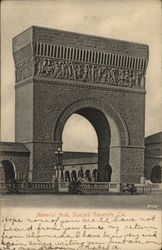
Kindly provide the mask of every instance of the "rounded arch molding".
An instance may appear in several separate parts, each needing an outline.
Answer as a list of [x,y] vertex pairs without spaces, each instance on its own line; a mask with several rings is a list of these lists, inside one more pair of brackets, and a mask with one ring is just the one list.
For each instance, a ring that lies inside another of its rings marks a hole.
[[[16,180],[17,179],[18,171],[16,165],[13,160],[6,158],[5,158],[0,160],[0,163],[1,167],[0,165],[1,169],[3,166],[3,170],[9,163],[9,169],[10,167],[12,172],[12,168],[13,168],[15,179]],[[5,176],[5,173],[4,174]]]
[[125,122],[122,116],[112,104],[105,102],[104,101],[100,99],[89,98],[87,99],[81,99],[74,102],[65,107],[60,113],[56,119],[54,123],[53,131],[52,140],[59,142],[62,142],[62,135],[65,123],[71,115],[81,109],[88,108],[90,108],[95,109],[100,111],[104,114],[106,118],[109,117],[114,121],[118,129],[119,133],[120,141],[120,145],[125,145],[125,146],[129,145],[129,135],[127,127]]

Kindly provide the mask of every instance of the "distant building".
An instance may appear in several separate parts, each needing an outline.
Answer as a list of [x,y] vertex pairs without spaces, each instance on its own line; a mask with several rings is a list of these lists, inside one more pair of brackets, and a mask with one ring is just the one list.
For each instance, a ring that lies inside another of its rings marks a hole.
[[[9,180],[10,179],[15,179],[21,181],[28,177],[29,173],[29,157],[30,153],[26,146],[21,143],[5,142],[0,142],[0,157],[1,161],[0,168],[0,181],[4,181],[5,179]],[[81,174],[85,179],[90,180],[97,181],[98,163],[98,153],[76,152],[67,152],[65,151],[63,155],[62,165],[64,169],[64,177],[65,181],[69,181],[77,179]],[[53,168],[55,167],[53,163]]]
[[160,132],[146,137],[145,142],[145,148],[146,146],[145,153],[145,178],[151,180],[151,182],[156,183],[161,183],[162,181],[162,132]]
[[63,161],[64,171],[64,177],[66,181],[69,180],[74,180],[79,178],[80,177],[81,177],[88,181],[97,181],[98,163],[98,155],[97,153],[93,153],[75,152],[65,152]]
[[[28,175],[29,167],[29,155],[30,153],[26,146],[21,143],[17,143],[1,142],[0,145],[1,159],[4,159],[1,161],[0,176],[0,181],[4,180],[6,175],[6,178],[10,178],[14,177],[16,179],[21,181]],[[64,168],[64,177],[65,181],[69,181],[77,179],[81,174],[86,180],[97,181],[98,163],[98,153],[76,152],[68,152],[64,151],[62,164]],[[162,132],[157,133],[145,138],[145,178],[153,183],[162,183]],[[16,163],[17,169],[15,166]]]

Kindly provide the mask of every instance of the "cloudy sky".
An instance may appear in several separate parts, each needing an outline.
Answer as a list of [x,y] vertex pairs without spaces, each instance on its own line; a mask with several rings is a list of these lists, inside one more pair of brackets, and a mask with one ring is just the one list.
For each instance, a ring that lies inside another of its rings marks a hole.
[[[15,79],[14,72],[14,64],[12,54],[12,38],[30,26],[35,25],[94,35],[129,41],[144,43],[148,44],[150,52],[146,80],[146,125],[145,132],[146,136],[158,132],[162,129],[162,107],[161,102],[162,96],[161,61],[161,0],[103,0],[71,0],[45,1],[37,0],[25,1],[3,0],[1,7],[1,98],[1,141],[14,141],[14,83]],[[74,115],[66,122],[63,138],[65,143],[63,149],[75,149],[77,143],[79,150],[93,151],[97,146],[97,139],[94,131],[90,124],[83,118]]]

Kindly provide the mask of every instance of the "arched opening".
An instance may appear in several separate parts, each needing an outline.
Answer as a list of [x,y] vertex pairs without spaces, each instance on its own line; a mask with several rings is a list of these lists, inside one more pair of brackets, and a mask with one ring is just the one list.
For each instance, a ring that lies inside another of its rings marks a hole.
[[[127,128],[125,122],[118,111],[109,103],[104,103],[101,99],[96,100],[91,98],[87,100],[80,100],[71,104],[64,109],[60,113],[54,125],[53,139],[57,144],[57,148],[62,146],[64,151],[64,142],[63,133],[66,123],[71,116],[75,114],[79,115],[85,118],[92,125],[97,137],[98,150],[98,164],[97,181],[104,182],[111,178],[113,182],[114,181],[120,181],[121,156],[121,145],[129,145],[129,137]],[[106,165],[111,165],[112,169],[112,178],[107,176],[105,173]],[[86,133],[81,130],[80,133],[81,136],[86,135]],[[81,163],[82,167],[83,165],[85,164]],[[69,142],[70,144],[70,137]],[[73,131],[73,129],[70,130]]]
[[16,175],[15,168],[12,162],[8,160],[3,160],[1,163],[2,167],[4,171],[4,175],[5,181],[6,183],[11,182],[9,183],[14,183],[16,179]]
[[71,180],[73,181],[77,181],[77,175],[75,170],[74,169],[71,173]]
[[161,181],[161,168],[158,164],[157,166],[154,166],[151,171],[150,179],[152,183],[160,183]]
[[90,170],[88,168],[85,172],[85,179],[90,182],[91,182],[92,179]]
[[65,172],[65,180],[66,182],[70,182],[70,173],[67,169]]
[[63,143],[63,151],[82,152],[96,152],[97,154],[98,141],[96,133],[92,125],[87,119],[82,116],[78,114],[72,114],[69,118],[65,124],[63,131],[62,139]]
[[[91,128],[95,134],[96,138],[93,140],[92,145],[88,143],[91,142],[90,136],[87,132],[86,130],[86,126],[81,127],[78,131],[79,138],[82,143],[83,139],[84,138],[87,143],[88,144],[84,143],[83,145],[87,146],[87,150],[89,153],[91,150],[90,148],[88,149],[88,145],[93,146],[94,146],[94,143],[96,148],[92,148],[96,151],[98,145],[98,173],[99,171],[98,177],[98,181],[106,181],[105,176],[104,170],[105,166],[109,163],[109,154],[111,137],[110,128],[108,121],[106,117],[100,110],[92,108],[83,108],[76,111],[75,110],[75,115],[79,116],[79,123],[80,121],[80,117],[83,117],[84,121],[86,118],[86,122],[90,123]],[[65,138],[64,129],[66,129],[66,125],[68,121],[74,114],[72,114],[69,118],[65,124],[63,131],[63,137],[62,135],[63,141],[63,151],[64,149],[64,140]],[[74,149],[71,151],[82,151],[77,149],[78,146],[80,150],[82,148],[77,145],[80,145],[78,140],[76,144],[75,143],[76,149],[72,148]],[[87,176],[87,180],[91,181],[92,177],[91,175],[90,177],[90,171]],[[70,133],[72,136],[72,132],[76,130],[72,128]],[[70,138],[69,137],[68,141],[69,145],[71,142]],[[85,146],[83,148],[85,153]],[[80,174],[81,170],[79,173]]]

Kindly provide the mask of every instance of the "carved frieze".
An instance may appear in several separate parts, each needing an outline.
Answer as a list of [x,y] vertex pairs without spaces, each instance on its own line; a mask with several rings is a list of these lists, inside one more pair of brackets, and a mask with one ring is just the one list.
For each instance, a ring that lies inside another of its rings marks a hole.
[[16,66],[16,82],[24,81],[23,80],[32,76],[44,77],[54,79],[64,79],[83,82],[88,83],[88,82],[109,85],[119,86],[144,89],[145,87],[145,77],[143,71],[137,71],[133,69],[126,69],[118,68],[102,65],[91,64],[75,62],[66,60],[44,58],[40,57],[29,59]]
[[21,63],[22,64],[16,65],[15,70],[16,78],[16,82],[19,82],[27,78],[32,76],[34,74],[34,70],[35,64],[33,57],[32,59],[28,59]]
[[143,71],[138,71],[131,69],[122,69],[100,65],[72,62],[73,61],[60,60],[37,57],[35,63],[35,75],[39,77],[43,77],[61,79],[74,80],[84,82],[99,83],[103,84],[121,86],[144,89],[145,85],[145,77]]

